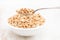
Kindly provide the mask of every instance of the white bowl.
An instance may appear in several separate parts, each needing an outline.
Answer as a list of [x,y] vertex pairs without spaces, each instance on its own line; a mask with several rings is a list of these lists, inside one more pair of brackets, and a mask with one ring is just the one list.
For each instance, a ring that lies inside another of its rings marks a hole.
[[20,28],[14,27],[10,25],[7,23],[7,24],[9,28],[10,29],[15,33],[22,36],[32,36],[38,34],[40,31],[40,26],[38,26],[34,28]]

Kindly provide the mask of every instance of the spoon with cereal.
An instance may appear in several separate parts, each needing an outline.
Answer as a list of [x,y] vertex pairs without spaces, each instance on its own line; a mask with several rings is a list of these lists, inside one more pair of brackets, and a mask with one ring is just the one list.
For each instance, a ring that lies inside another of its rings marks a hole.
[[34,10],[29,8],[22,8],[15,11],[19,14],[27,15],[31,15],[34,14],[34,12],[33,14]]
[[37,11],[47,9],[60,9],[60,7],[51,7],[47,8],[39,8],[35,10],[27,8],[22,8],[18,10],[16,10],[17,13],[27,15],[27,14],[31,15],[35,13]]

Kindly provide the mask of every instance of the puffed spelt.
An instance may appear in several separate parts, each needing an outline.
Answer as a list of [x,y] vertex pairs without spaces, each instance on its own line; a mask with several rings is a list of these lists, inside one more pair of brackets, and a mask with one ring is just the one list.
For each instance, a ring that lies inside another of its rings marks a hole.
[[[8,23],[13,26],[15,27],[22,28],[33,28],[37,26],[38,24],[39,26],[43,25],[44,21],[45,23],[45,19],[39,14],[41,13],[36,14],[38,13],[34,14],[32,9],[30,9],[22,8],[22,9],[17,11],[17,14],[9,18],[8,19]],[[33,14],[30,14],[31,13]],[[22,16],[22,14],[23,14],[23,15]],[[27,15],[28,14],[30,15]]]
[[28,15],[35,14],[33,12],[35,11],[32,9],[26,8],[22,8],[18,10],[15,11],[19,14]]

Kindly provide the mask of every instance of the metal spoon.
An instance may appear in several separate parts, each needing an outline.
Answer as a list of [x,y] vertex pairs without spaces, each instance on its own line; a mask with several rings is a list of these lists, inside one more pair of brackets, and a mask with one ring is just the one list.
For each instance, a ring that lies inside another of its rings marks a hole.
[[41,8],[37,9],[32,13],[34,13],[39,10],[50,9],[60,9],[60,7],[50,7],[48,8]]

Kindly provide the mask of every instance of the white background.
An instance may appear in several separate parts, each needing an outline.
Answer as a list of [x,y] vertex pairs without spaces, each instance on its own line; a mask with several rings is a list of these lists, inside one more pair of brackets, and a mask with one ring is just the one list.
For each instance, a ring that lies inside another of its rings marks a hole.
[[[46,7],[53,7],[60,6],[60,0],[0,0],[0,14],[1,24],[0,22],[1,26],[0,24],[0,29],[5,29],[3,30],[8,29],[7,24],[6,26],[4,22],[6,18],[10,15],[14,14],[14,11],[18,8],[31,8],[35,9],[44,7],[48,8]],[[46,20],[46,21],[42,28],[41,27],[41,32],[40,33],[33,37],[28,37],[27,40],[60,40],[60,9],[51,9],[47,10],[42,10],[37,12],[41,12],[40,13]],[[8,37],[8,40],[24,40],[23,37],[18,36],[13,34],[8,34],[8,33],[7,31],[6,37]],[[11,35],[12,35],[12,36],[11,37]]]

